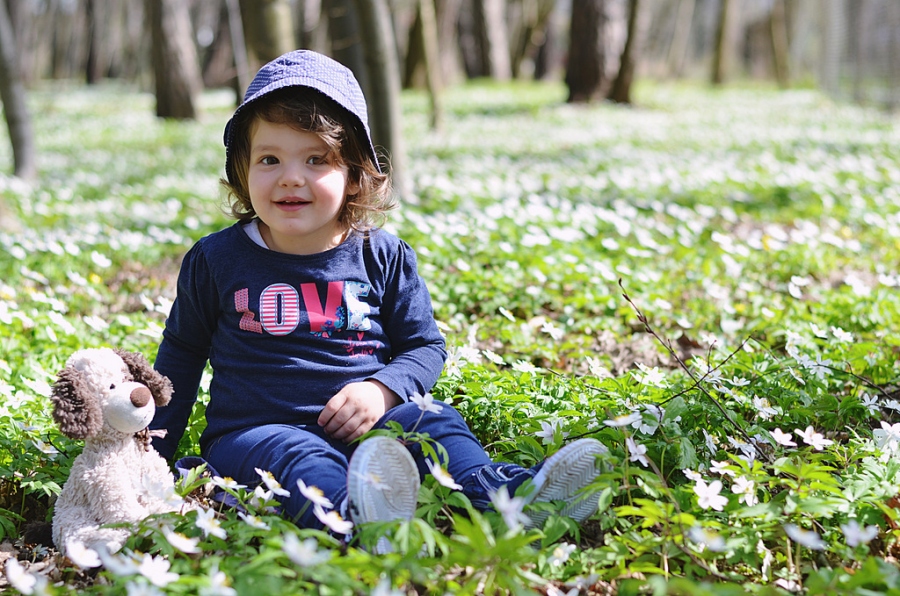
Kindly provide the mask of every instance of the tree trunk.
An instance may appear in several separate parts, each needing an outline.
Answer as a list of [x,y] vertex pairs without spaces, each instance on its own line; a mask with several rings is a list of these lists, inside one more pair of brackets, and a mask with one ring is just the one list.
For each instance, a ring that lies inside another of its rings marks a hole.
[[781,88],[786,88],[790,85],[789,72],[789,64],[788,60],[789,52],[789,43],[786,19],[786,12],[784,0],[774,0],[770,17],[770,25],[772,42],[773,58],[773,64],[777,82]]
[[483,68],[483,72],[488,76],[496,80],[509,80],[512,75],[509,46],[505,14],[506,0],[475,0],[475,21],[479,35]]
[[640,0],[630,0],[627,30],[627,36],[624,48],[621,55],[619,70],[608,96],[611,101],[618,103],[631,104],[632,102],[630,94],[637,62],[641,52],[643,41],[643,9]]
[[522,12],[522,25],[517,36],[512,57],[512,73],[514,78],[519,78],[522,74],[523,62],[532,61],[531,73],[534,71],[533,62],[540,47],[542,47],[547,36],[547,31],[555,5],[554,0],[521,0]]
[[417,0],[417,20],[421,23],[420,32],[420,42],[424,49],[424,65],[426,85],[429,95],[431,107],[431,130],[438,130],[442,129],[443,111],[441,99],[442,83],[440,72],[439,54],[435,8],[433,0]]
[[196,49],[193,40],[190,18],[187,5],[180,0],[146,0],[146,8],[151,24],[156,97],[156,113],[158,117],[180,119],[195,119],[197,115],[195,99],[201,88],[201,77]]
[[602,35],[605,25],[605,0],[572,0],[569,52],[565,80],[568,90],[567,102],[572,103],[587,102],[602,97],[605,74],[604,70],[605,54]]
[[688,45],[690,38],[695,7],[695,0],[679,0],[676,13],[672,41],[668,51],[667,62],[670,72],[676,77],[681,77],[684,71],[684,66],[687,55]]
[[244,35],[248,53],[253,56],[252,70],[256,70],[264,64],[294,49],[294,42],[293,23],[290,5],[288,0],[240,0],[240,9]]
[[407,177],[405,148],[403,143],[400,100],[401,90],[400,72],[390,13],[385,0],[355,0],[359,14],[360,32],[365,51],[365,58],[370,87],[368,97],[369,121],[374,143],[384,147],[390,159],[395,192],[402,198],[409,196],[412,189]]
[[462,68],[460,62],[460,50],[459,27],[460,11],[462,7],[462,0],[436,0],[435,4],[436,14],[436,21],[438,28],[438,42],[441,79],[445,84],[456,81],[462,77]]
[[20,78],[14,32],[5,1],[0,1],[0,95],[8,128],[13,154],[15,176],[30,180],[37,177],[36,153],[34,136],[31,118],[27,106],[25,90]]
[[364,50],[360,34],[359,11],[355,0],[323,0],[323,7],[327,16],[328,30],[331,41],[331,55],[334,59],[348,67],[355,75],[366,97],[371,94]]
[[732,0],[720,0],[720,10],[717,24],[711,80],[714,85],[723,84],[731,67],[732,49],[732,28],[731,24],[732,14],[736,7]]

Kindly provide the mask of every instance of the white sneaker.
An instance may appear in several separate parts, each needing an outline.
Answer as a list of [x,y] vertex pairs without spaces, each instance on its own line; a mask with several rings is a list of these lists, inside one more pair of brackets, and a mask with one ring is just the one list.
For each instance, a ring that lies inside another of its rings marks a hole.
[[383,436],[376,436],[363,441],[351,456],[348,472],[348,509],[351,520],[356,524],[380,521],[381,522],[402,519],[410,520],[415,514],[420,484],[418,469],[408,450],[395,439]]
[[[540,465],[532,480],[533,489],[527,503],[558,501],[563,501],[567,503],[561,514],[570,517],[580,524],[597,511],[598,501],[594,494],[583,490],[594,481],[599,472],[598,456],[608,453],[608,449],[599,441],[589,438],[583,438],[566,445]],[[531,522],[525,525],[527,529],[541,526],[549,516],[550,511],[525,511]]]

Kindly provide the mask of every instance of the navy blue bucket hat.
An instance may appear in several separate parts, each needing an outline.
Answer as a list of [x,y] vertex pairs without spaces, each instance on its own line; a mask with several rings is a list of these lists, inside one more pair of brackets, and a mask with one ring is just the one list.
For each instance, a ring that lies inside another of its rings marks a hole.
[[371,139],[365,98],[355,77],[347,67],[324,55],[308,50],[296,50],[285,54],[263,66],[258,72],[246,91],[243,101],[225,127],[224,142],[226,149],[226,172],[229,182],[234,183],[231,146],[234,138],[234,122],[239,113],[249,105],[274,91],[288,87],[302,87],[312,89],[328,97],[347,111],[353,118],[355,133],[364,147],[368,148],[370,157],[380,172],[381,168]]

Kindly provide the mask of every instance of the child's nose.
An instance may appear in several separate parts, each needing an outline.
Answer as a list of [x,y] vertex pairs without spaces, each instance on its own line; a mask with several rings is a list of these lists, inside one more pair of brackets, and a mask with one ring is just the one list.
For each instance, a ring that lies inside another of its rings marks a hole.
[[304,168],[302,163],[286,162],[282,168],[281,183],[284,186],[297,186],[305,184],[305,177]]

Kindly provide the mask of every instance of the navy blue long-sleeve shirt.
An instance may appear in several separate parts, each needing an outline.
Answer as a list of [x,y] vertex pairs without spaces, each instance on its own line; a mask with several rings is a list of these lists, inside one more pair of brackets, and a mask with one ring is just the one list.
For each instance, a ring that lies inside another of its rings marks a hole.
[[446,355],[443,339],[434,321],[430,295],[417,270],[415,253],[410,246],[385,230],[374,230],[367,236],[354,232],[338,247],[313,255],[292,255],[268,250],[252,242],[239,223],[201,239],[185,256],[178,279],[177,296],[167,321],[154,368],[171,380],[175,390],[170,404],[158,410],[149,428],[168,430],[167,437],[154,439],[154,448],[170,460],[187,425],[207,360],[213,368],[206,428],[200,439],[202,452],[218,437],[238,429],[267,424],[314,424],[326,402],[347,384],[368,379],[380,381],[406,401],[413,393],[423,394],[430,390],[440,375]]

